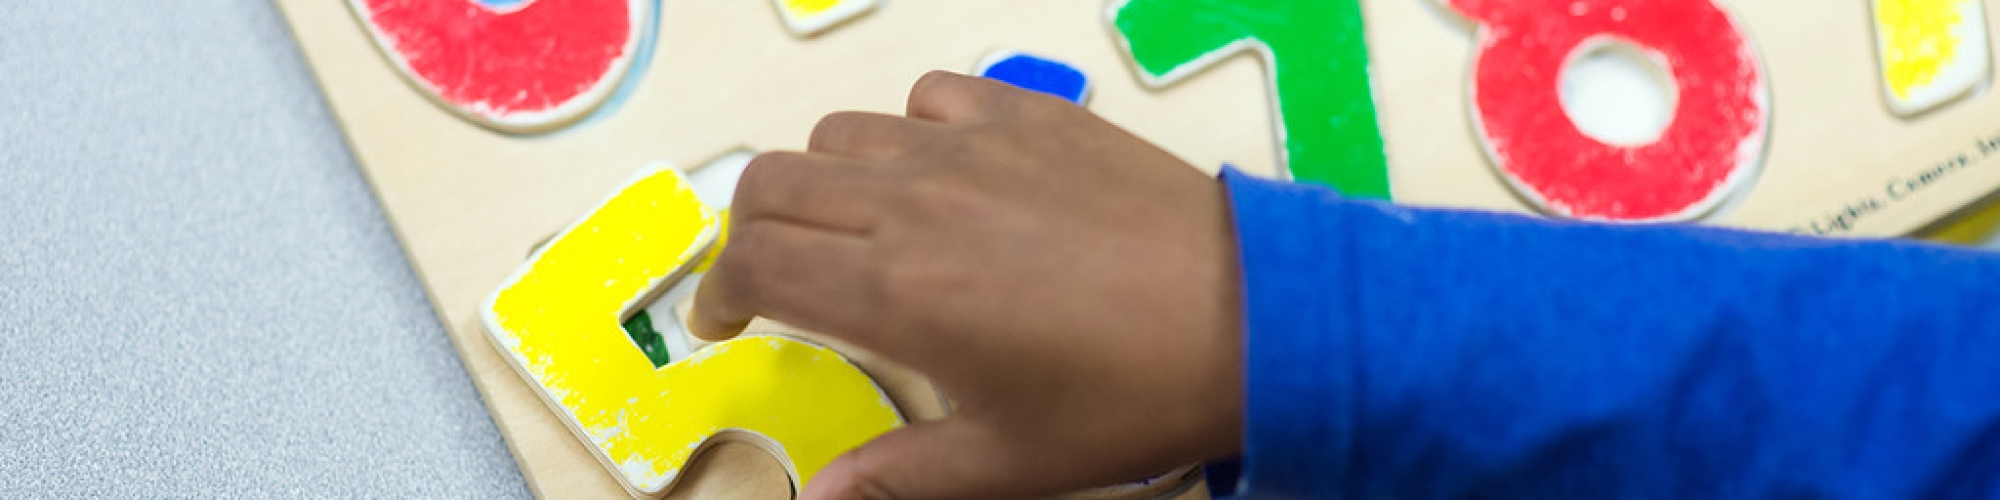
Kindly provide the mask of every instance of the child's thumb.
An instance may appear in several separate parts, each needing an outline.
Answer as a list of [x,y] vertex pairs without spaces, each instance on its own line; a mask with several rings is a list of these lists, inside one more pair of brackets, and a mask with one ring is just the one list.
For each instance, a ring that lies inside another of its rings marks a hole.
[[1005,445],[993,437],[991,431],[966,420],[953,417],[944,420],[918,423],[887,433],[831,462],[806,484],[800,496],[802,500],[920,498],[984,496],[1007,487],[1011,475],[1005,468]]

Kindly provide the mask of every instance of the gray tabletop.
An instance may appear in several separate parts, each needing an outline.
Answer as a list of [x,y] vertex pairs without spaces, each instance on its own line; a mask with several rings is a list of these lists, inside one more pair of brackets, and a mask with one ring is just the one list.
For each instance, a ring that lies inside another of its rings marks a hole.
[[6,0],[0,3],[0,497],[159,496],[189,497],[522,497],[526,486],[341,138],[275,6],[268,1]]

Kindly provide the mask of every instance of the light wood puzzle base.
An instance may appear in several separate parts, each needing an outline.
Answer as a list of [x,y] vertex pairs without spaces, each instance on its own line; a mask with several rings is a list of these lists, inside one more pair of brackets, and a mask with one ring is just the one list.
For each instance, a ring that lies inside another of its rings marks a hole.
[[[487,343],[478,318],[478,303],[521,263],[531,247],[582,214],[636,168],[659,159],[689,168],[739,146],[760,150],[800,148],[820,116],[838,110],[901,112],[908,86],[929,69],[969,69],[983,54],[1009,48],[1061,59],[1085,71],[1094,81],[1091,109],[1209,171],[1228,163],[1265,176],[1278,171],[1263,65],[1239,56],[1158,92],[1142,87],[1104,24],[1103,0],[892,1],[866,16],[810,39],[790,36],[769,2],[709,0],[663,1],[656,52],[628,102],[596,119],[544,136],[507,136],[481,128],[435,106],[399,78],[339,1],[278,0],[355,154],[468,369],[537,495],[559,497],[619,497],[625,493]],[[1775,118],[1765,167],[1747,195],[1708,222],[1750,228],[1809,231],[1816,223],[1830,227],[1861,203],[1861,215],[1845,218],[1836,234],[1892,236],[1910,232],[2000,188],[2000,155],[1980,155],[1975,140],[2000,141],[2000,95],[1984,91],[1909,120],[1893,117],[1882,102],[1867,12],[1861,4],[1724,1],[1743,21],[1770,71]],[[1376,92],[1395,199],[1409,203],[1527,211],[1480,151],[1465,109],[1466,79],[1474,42],[1468,25],[1424,0],[1364,0]],[[675,497],[768,498],[788,494],[783,468],[754,447],[721,445],[694,466]],[[848,350],[914,418],[941,411],[921,404],[930,387],[906,371]],[[1888,185],[1913,179],[1961,153],[1969,160],[1906,198],[1889,200]]]
[[[899,112],[909,85],[930,68],[967,68],[991,50],[1007,47],[1058,55],[1088,66],[1095,77],[1127,87],[1121,95],[1093,103],[1100,112],[1145,116],[1145,110],[1189,109],[1209,119],[1162,122],[1141,132],[1158,141],[1194,144],[1209,141],[1237,146],[1188,159],[1211,167],[1231,159],[1245,165],[1269,165],[1272,148],[1261,94],[1206,100],[1201,94],[1224,95],[1229,84],[1255,89],[1262,79],[1255,64],[1237,64],[1186,94],[1153,96],[1140,91],[1121,75],[1122,64],[1098,25],[1098,7],[1085,2],[899,3],[810,40],[791,37],[765,2],[666,2],[657,54],[623,108],[580,126],[543,136],[504,136],[475,126],[437,108],[401,81],[339,2],[278,0],[370,182],[533,490],[541,496],[604,498],[625,493],[488,344],[477,318],[477,305],[523,260],[532,246],[579,216],[633,170],[656,159],[688,167],[740,146],[762,149],[801,148],[813,124],[828,111],[847,109]],[[787,493],[784,469],[756,448],[726,443],[698,461],[674,497],[766,498]],[[913,418],[942,413],[915,398],[931,389],[906,371],[854,354]],[[969,23],[986,26],[974,34],[963,28]],[[1209,127],[1234,122],[1218,134]]]

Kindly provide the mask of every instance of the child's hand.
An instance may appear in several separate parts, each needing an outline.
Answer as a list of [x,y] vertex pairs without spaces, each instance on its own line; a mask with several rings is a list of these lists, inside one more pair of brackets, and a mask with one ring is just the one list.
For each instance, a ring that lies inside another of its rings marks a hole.
[[1221,184],[1169,154],[1065,101],[973,77],[936,72],[915,84],[907,117],[857,113],[828,115],[814,131],[808,153],[776,152],[759,156],[744,174],[734,201],[731,241],[700,288],[691,320],[695,333],[712,340],[732,336],[759,315],[852,342],[925,373],[954,405],[950,417],[891,432],[831,463],[807,489],[807,497],[900,497],[1029,496],[1135,480],[1185,464],[1237,453],[1241,431],[1240,290],[1234,237]]

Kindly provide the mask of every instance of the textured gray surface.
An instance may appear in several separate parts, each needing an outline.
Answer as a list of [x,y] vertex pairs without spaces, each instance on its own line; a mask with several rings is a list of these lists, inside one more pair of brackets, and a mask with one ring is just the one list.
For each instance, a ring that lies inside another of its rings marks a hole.
[[525,485],[339,135],[274,5],[267,1],[7,0],[0,2],[0,497],[159,496],[194,497],[526,497]]

